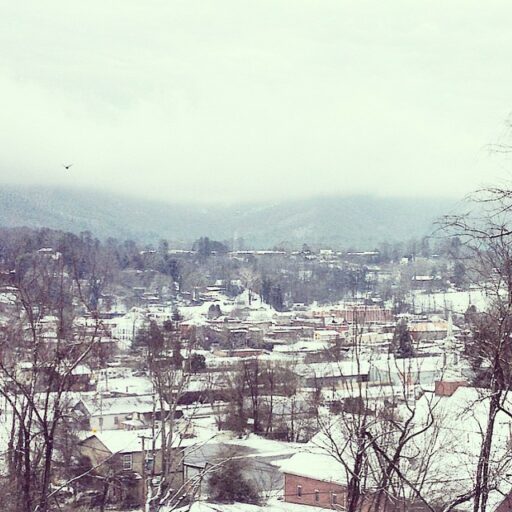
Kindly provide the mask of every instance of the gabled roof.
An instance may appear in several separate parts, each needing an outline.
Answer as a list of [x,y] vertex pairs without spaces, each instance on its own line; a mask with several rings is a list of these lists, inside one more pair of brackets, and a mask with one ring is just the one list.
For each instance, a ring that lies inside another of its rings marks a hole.
[[[89,439],[96,438],[105,448],[111,454],[120,453],[118,454],[142,452],[142,444],[141,431],[130,431],[116,430],[114,431],[97,432],[89,436],[80,443],[83,444]],[[145,448],[147,449],[151,444],[151,440],[146,440]]]
[[[106,430],[102,432],[95,432],[85,437],[79,444],[84,444],[89,440],[95,438],[102,444],[109,453],[114,454],[122,454],[142,452],[142,443],[144,438],[144,447],[146,451],[151,450],[153,435],[155,440],[155,450],[159,450],[161,446],[161,439],[160,432],[153,433],[151,429],[140,429],[138,430]],[[196,443],[198,440],[182,438],[180,434],[176,434],[173,439],[172,448],[183,449]]]

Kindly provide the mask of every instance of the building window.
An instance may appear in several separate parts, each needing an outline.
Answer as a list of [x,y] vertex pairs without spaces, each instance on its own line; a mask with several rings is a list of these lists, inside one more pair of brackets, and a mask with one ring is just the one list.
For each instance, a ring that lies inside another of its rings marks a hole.
[[114,424],[117,425],[119,424],[119,419],[116,415],[114,418]]
[[302,486],[298,485],[297,486],[297,496],[300,497],[302,496]]
[[122,458],[122,469],[125,470],[132,470],[133,461],[132,459],[132,455],[131,453],[129,454],[124,454]]
[[314,491],[315,498],[315,502],[319,502],[320,500],[320,492],[317,490]]
[[332,501],[331,499],[332,505],[336,505],[338,503],[337,499],[337,495],[333,493],[332,496]]

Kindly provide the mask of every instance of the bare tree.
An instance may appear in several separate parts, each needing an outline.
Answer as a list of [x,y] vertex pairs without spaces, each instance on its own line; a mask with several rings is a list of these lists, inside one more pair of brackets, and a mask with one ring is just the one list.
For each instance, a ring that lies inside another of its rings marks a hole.
[[492,187],[477,192],[470,198],[472,210],[467,213],[445,217],[441,225],[449,236],[456,236],[461,240],[464,250],[462,254],[475,284],[485,291],[488,301],[487,309],[471,316],[472,337],[468,342],[478,384],[486,386],[490,391],[487,421],[483,433],[475,476],[473,496],[473,512],[482,512],[486,510],[491,485],[490,478],[492,469],[490,460],[497,415],[500,411],[512,416],[506,405],[508,392],[512,383],[511,365],[512,357],[510,342],[512,323],[512,247],[510,243],[512,239],[512,192],[508,188]]
[[[73,389],[79,368],[86,364],[93,348],[99,341],[103,333],[103,328],[96,309],[97,303],[92,298],[92,290],[96,285],[96,278],[90,280],[89,270],[84,268],[79,276],[78,262],[73,254],[67,263],[61,252],[49,249],[19,256],[10,284],[15,291],[16,301],[10,312],[9,321],[0,330],[0,349],[3,355],[0,363],[1,393],[7,404],[6,414],[11,417],[11,428],[8,446],[8,473],[16,491],[12,506],[13,510],[46,512],[49,507],[50,484],[58,476],[55,465],[59,439],[67,425],[69,408],[68,391]],[[76,322],[80,317],[86,322]]]

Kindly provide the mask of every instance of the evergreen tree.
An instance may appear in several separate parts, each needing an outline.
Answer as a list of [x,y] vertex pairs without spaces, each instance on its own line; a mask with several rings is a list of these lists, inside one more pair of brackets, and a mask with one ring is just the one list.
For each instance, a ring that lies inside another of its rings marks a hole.
[[161,352],[164,348],[164,337],[160,328],[156,322],[152,320],[139,331],[134,341],[134,347],[145,347],[151,355],[155,355]]
[[258,504],[260,500],[257,490],[252,481],[247,479],[243,473],[243,465],[242,461],[234,459],[230,459],[222,465],[219,471],[214,472],[209,479],[210,493],[212,500],[217,502],[224,503],[240,502],[245,503]]
[[397,325],[394,334],[393,338],[392,343],[393,350],[397,358],[403,358],[412,357],[414,354],[413,340],[408,327],[407,322],[401,320]]
[[192,373],[195,373],[203,370],[206,369],[206,360],[204,355],[196,353],[193,353],[190,358],[189,363],[189,368]]
[[284,307],[284,302],[282,290],[280,285],[278,283],[276,286],[272,288],[271,297],[271,303],[272,307],[278,311],[283,311]]
[[268,304],[271,304],[271,294],[272,284],[271,280],[265,277],[264,277],[262,281],[261,288],[261,297],[264,302]]
[[452,278],[453,284],[457,287],[462,288],[466,281],[466,267],[462,262],[458,261],[454,265]]
[[178,307],[176,305],[173,309],[172,316],[172,318],[171,316],[173,322],[180,322],[183,318],[179,311]]
[[180,339],[178,338],[177,338],[173,340],[172,345],[172,358],[171,358],[174,368],[182,368],[184,359],[181,353],[181,348],[182,348]]

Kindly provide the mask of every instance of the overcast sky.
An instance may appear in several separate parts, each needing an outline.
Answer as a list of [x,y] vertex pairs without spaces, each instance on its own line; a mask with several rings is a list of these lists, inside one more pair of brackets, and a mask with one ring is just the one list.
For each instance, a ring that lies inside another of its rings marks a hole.
[[[151,0],[25,1],[0,0],[0,182],[89,186],[149,197],[189,200],[272,200],[311,195],[365,193],[381,195],[459,196],[482,184],[506,177],[512,162],[487,155],[486,144],[508,140],[505,122],[512,108],[512,4],[509,0],[489,2],[453,1],[231,0]],[[75,164],[67,174],[62,163]]]

